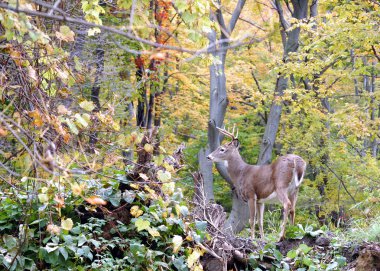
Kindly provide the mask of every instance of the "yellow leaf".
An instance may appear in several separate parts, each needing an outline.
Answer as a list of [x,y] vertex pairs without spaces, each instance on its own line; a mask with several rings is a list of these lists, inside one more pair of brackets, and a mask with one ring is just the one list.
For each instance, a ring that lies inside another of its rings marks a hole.
[[149,178],[146,174],[142,173],[139,173],[139,175],[144,181],[148,181],[149,179]]
[[49,198],[48,198],[47,194],[38,194],[39,201],[42,203],[44,203],[48,202]]
[[154,149],[152,145],[147,143],[144,145],[144,150],[149,153],[153,153],[153,149]]
[[131,215],[137,218],[138,217],[142,215],[143,213],[143,212],[140,208],[139,210],[139,206],[134,205],[136,206],[132,206],[130,210]]
[[177,253],[181,247],[181,246],[183,242],[183,238],[181,236],[175,235],[172,240],[173,246],[173,253]]
[[79,106],[87,111],[92,111],[95,107],[94,103],[91,101],[90,101],[85,100],[81,102],[80,101]]
[[133,188],[137,190],[139,189],[139,185],[137,184],[131,184],[129,185],[132,189]]
[[61,223],[61,228],[65,230],[69,230],[68,231],[72,229],[73,225],[73,222],[71,218],[70,218],[63,220],[62,218]]
[[82,187],[78,184],[77,183],[73,183],[72,185],[71,183],[71,188],[74,195],[78,196],[82,194]]
[[175,183],[173,182],[167,182],[162,185],[162,191],[164,194],[171,195],[174,193],[175,187]]
[[198,260],[202,254],[200,250],[196,249],[195,248],[191,255],[187,258],[187,264],[189,268],[192,268],[194,265]]
[[156,228],[152,228],[150,227],[147,229],[148,231],[151,235],[151,236],[155,237],[159,237],[160,235],[160,234],[157,230]]
[[56,35],[58,39],[68,42],[73,41],[74,41],[74,38],[75,34],[68,26],[62,25],[64,26],[60,26],[60,31],[58,32],[57,30]]

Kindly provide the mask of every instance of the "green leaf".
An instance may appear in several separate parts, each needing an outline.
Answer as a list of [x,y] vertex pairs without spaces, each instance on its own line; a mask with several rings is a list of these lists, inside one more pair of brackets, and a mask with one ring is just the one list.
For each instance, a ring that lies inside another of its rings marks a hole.
[[140,231],[148,229],[150,225],[150,222],[141,218],[138,218],[135,222],[135,226],[137,227],[137,231]]
[[309,266],[313,264],[313,262],[310,258],[306,257],[303,258],[303,263],[304,265]]
[[128,203],[132,203],[134,200],[136,196],[136,194],[131,191],[127,190],[125,190],[122,195],[123,199]]
[[287,256],[288,258],[293,259],[296,257],[297,257],[297,251],[295,250],[290,250],[289,252],[288,250]]
[[132,0],[118,0],[117,3],[117,5],[121,8],[126,9],[130,9],[132,5]]
[[202,231],[206,231],[207,227],[207,222],[205,221],[195,221],[195,225],[198,230]]
[[68,253],[66,249],[64,247],[60,247],[59,250],[60,253],[64,258],[66,261],[68,258]]
[[343,266],[346,265],[347,259],[344,257],[339,255],[335,257],[336,262],[338,263],[341,268]]
[[79,133],[79,131],[75,124],[69,119],[67,118],[66,117],[65,121],[69,127],[70,131],[76,135],[80,134]]
[[281,261],[283,258],[283,256],[279,250],[275,249],[273,255],[274,253],[274,257],[275,257],[277,261]]
[[331,263],[327,266],[326,271],[333,270],[338,267],[338,263],[334,261],[334,262]]
[[10,250],[15,247],[16,247],[17,243],[17,239],[11,235],[5,234],[4,234],[3,238],[2,238],[7,248]]
[[313,249],[305,244],[300,244],[299,248],[298,249],[305,254],[306,254],[312,250]]

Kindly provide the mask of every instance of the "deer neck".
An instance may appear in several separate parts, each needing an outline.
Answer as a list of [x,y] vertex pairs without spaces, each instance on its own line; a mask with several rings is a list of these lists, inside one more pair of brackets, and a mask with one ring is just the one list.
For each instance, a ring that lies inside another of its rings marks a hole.
[[247,166],[248,165],[242,158],[238,151],[235,151],[229,158],[229,159],[224,161],[226,167],[230,176],[234,183],[238,181],[242,173]]

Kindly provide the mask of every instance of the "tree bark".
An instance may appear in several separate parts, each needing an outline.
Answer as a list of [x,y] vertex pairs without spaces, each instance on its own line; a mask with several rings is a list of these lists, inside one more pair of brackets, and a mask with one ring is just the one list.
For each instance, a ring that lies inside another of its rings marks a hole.
[[[216,127],[222,127],[228,103],[226,88],[225,62],[229,44],[227,40],[232,32],[235,26],[242,9],[245,4],[245,0],[239,0],[231,17],[228,27],[226,27],[221,9],[217,9],[215,16],[211,13],[211,20],[217,19],[221,29],[220,35],[217,38],[217,34],[213,29],[208,38],[211,45],[214,44],[210,49],[214,58],[218,60],[219,62],[210,66],[210,108],[209,106],[210,117],[208,123],[208,145],[206,150],[201,149],[198,158],[204,157],[204,153],[210,153],[220,146],[221,137]],[[212,167],[200,163],[205,163],[200,159],[199,163],[202,173],[204,181],[204,189],[207,191],[213,191],[213,186]],[[232,181],[223,163],[217,163],[216,167],[221,176],[232,186]],[[215,45],[217,41],[219,45]],[[224,40],[226,42],[220,42]]]
[[204,191],[205,198],[207,202],[214,201],[213,180],[212,168],[213,166],[212,162],[210,161],[206,158],[210,151],[208,148],[203,148],[199,151],[198,155],[199,167],[199,172],[201,173],[202,177],[203,180],[207,179],[208,181],[207,185],[205,185],[205,180],[201,187],[203,187]]

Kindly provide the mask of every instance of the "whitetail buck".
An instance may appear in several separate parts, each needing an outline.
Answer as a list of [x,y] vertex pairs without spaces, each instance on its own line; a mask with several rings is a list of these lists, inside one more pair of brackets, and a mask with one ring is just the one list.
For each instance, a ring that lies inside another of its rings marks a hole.
[[219,147],[206,158],[214,162],[224,162],[232,180],[238,196],[246,202],[248,201],[250,212],[250,222],[252,231],[251,236],[255,238],[256,212],[259,222],[259,227],[261,238],[264,238],[263,223],[264,203],[271,201],[279,201],[283,206],[283,221],[281,227],[280,240],[284,239],[286,225],[289,213],[290,211],[291,221],[294,225],[295,213],[295,208],[299,187],[303,180],[307,163],[299,156],[293,154],[289,154],[279,157],[273,164],[259,166],[247,164],[242,158],[239,153],[239,142],[237,137],[238,133],[234,136],[234,131],[231,133],[225,130],[216,127],[221,133],[231,138],[231,142],[225,144]]

